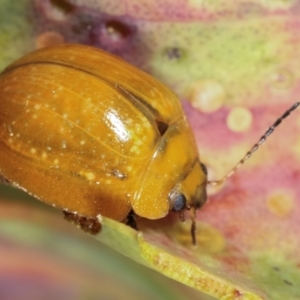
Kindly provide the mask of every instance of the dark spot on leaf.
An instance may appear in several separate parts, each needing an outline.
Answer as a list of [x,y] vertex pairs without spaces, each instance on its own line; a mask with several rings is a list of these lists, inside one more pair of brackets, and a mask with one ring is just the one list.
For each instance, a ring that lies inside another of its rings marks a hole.
[[65,0],[50,0],[50,2],[52,5],[53,6],[61,11],[66,14],[71,13],[74,9],[75,8],[72,4]]

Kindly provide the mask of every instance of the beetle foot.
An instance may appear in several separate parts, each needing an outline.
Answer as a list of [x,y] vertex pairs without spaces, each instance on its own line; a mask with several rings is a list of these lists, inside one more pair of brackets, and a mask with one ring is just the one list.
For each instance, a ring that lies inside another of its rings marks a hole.
[[77,226],[85,232],[89,233],[93,235],[94,235],[100,232],[101,228],[101,224],[97,218],[90,217],[86,217],[78,214],[67,211],[63,211],[64,217],[64,219],[73,224]]
[[133,210],[132,210],[128,213],[127,218],[127,220],[126,225],[127,225],[136,230],[138,230],[137,224],[136,221],[136,216]]

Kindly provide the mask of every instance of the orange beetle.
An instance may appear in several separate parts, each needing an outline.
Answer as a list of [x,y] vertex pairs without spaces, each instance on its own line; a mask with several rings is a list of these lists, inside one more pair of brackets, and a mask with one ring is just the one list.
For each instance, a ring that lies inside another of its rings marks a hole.
[[223,182],[237,170],[266,139],[286,116],[300,105],[298,101],[278,119],[235,167],[221,180],[207,182],[206,168],[200,161],[192,133],[177,97],[165,86],[149,75],[118,58],[101,50],[81,45],[62,45],[36,51],[24,56],[4,70],[0,77],[0,170],[0,180],[10,182],[47,203],[64,210],[66,218],[79,224],[84,230],[94,233],[100,231],[100,225],[95,217],[100,214],[116,220],[125,221],[135,228],[134,214],[149,219],[163,218],[171,210],[182,213],[185,209],[192,210],[192,238],[195,245],[195,216],[198,209],[206,203],[206,183],[215,185]]
[[99,214],[117,220],[125,220],[132,209],[136,215],[151,219],[159,219],[167,215],[170,210],[181,211],[187,209],[198,210],[206,201],[206,187],[207,183],[205,167],[201,164],[191,130],[178,99],[172,91],[149,75],[118,58],[101,50],[81,45],[62,45],[42,49],[26,55],[8,67],[0,76],[0,174],[12,183],[47,203],[78,215],[94,218]]

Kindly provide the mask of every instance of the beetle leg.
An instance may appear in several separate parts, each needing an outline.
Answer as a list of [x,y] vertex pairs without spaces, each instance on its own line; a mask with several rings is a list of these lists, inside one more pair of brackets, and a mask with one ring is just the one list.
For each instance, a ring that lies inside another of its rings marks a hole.
[[197,243],[196,234],[197,230],[196,225],[196,212],[195,208],[192,208],[191,215],[191,234],[193,246],[194,244],[196,247]]
[[137,224],[136,222],[136,218],[135,214],[133,210],[132,210],[128,213],[127,218],[127,220],[126,225],[127,225],[136,230],[138,230]]
[[11,185],[10,181],[4,177],[4,176],[0,174],[0,183],[5,183],[3,184]]
[[64,219],[73,224],[77,226],[85,232],[89,233],[93,235],[94,235],[100,232],[101,228],[101,224],[98,220],[97,218],[90,217],[86,217],[81,215],[63,210],[64,218]]

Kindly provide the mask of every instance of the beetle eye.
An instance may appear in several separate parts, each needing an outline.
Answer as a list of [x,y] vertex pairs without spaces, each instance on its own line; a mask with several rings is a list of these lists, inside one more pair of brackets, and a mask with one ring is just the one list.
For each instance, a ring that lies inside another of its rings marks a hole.
[[168,124],[165,123],[161,121],[157,120],[156,121],[157,127],[159,131],[161,136],[163,136],[165,132],[166,132],[168,128]]
[[207,167],[202,163],[200,163],[202,171],[203,171],[206,176],[208,174]]
[[184,209],[186,205],[186,197],[182,194],[177,194],[175,198],[174,196],[173,203],[173,205],[172,210],[176,212],[180,211]]

